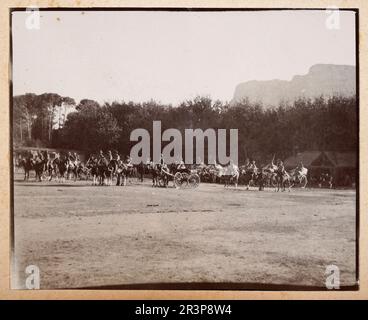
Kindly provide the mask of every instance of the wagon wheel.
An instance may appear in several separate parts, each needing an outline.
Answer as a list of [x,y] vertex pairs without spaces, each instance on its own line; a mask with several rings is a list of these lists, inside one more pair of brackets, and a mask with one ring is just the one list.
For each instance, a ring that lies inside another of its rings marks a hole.
[[46,171],[43,171],[41,175],[41,181],[44,181],[49,179],[49,177]]
[[185,188],[188,184],[188,175],[185,173],[177,172],[174,176],[174,184],[176,188]]
[[177,172],[174,176],[174,184],[176,188],[180,188],[181,187],[182,179],[182,174],[179,172]]
[[198,174],[191,174],[188,179],[189,184],[191,188],[195,188],[198,187],[198,186],[200,182],[200,178]]

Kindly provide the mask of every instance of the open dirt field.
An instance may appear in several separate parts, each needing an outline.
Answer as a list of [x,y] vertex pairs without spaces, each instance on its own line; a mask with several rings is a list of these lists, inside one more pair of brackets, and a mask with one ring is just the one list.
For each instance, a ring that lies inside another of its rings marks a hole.
[[157,284],[161,287],[168,283],[177,282],[187,284],[187,288],[196,288],[196,284],[211,282],[226,284],[223,288],[230,288],[232,283],[242,283],[239,288],[254,288],[263,284],[324,287],[326,278],[325,271],[327,265],[334,264],[339,266],[342,286],[355,285],[356,192],[352,190],[294,189],[290,192],[277,193],[270,189],[260,192],[255,189],[246,191],[244,187],[224,189],[222,185],[202,184],[195,190],[178,190],[174,188],[152,188],[148,180],[142,184],[136,183],[123,187],[91,186],[91,182],[41,183],[16,181],[14,193],[15,253],[15,264],[12,286],[24,289],[26,276],[25,269],[27,265],[36,265],[40,268],[41,280],[41,289],[50,288],[107,287],[122,288],[126,285],[137,284]]

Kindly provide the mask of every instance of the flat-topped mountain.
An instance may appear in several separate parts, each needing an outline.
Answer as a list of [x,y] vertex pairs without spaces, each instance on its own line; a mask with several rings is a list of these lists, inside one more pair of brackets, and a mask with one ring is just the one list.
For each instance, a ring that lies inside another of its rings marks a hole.
[[348,65],[316,64],[311,67],[306,75],[297,75],[293,77],[291,81],[281,80],[276,79],[264,81],[248,81],[240,84],[236,87],[233,98],[232,103],[241,101],[248,98],[250,102],[257,102],[261,103],[266,107],[272,107],[276,106],[281,102],[292,102],[300,97],[311,98],[313,99],[322,95],[326,97],[334,95],[347,96],[351,96],[356,94],[356,67]]

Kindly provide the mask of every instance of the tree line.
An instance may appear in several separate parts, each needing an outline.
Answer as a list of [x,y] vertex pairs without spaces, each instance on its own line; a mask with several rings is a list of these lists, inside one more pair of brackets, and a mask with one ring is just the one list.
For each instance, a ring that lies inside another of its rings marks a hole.
[[[271,158],[274,154],[279,158],[285,158],[297,152],[312,150],[346,152],[355,152],[358,143],[357,128],[357,106],[355,97],[332,96],[328,98],[320,97],[312,100],[301,98],[289,104],[284,103],[274,108],[266,108],[260,104],[250,103],[247,99],[233,104],[201,96],[183,102],[176,107],[152,101],[142,103],[126,102],[100,103],[85,98],[76,104],[74,99],[50,93],[40,95],[32,94],[18,95],[13,98],[13,141],[16,146],[32,146],[80,150],[86,152],[95,152],[99,150],[117,150],[124,155],[128,155],[131,147],[137,142],[130,142],[130,132],[137,128],[144,128],[152,134],[152,120],[161,120],[162,130],[175,127],[184,133],[184,129],[238,129],[239,163],[249,159],[262,160]],[[72,112],[67,112],[72,107]]]

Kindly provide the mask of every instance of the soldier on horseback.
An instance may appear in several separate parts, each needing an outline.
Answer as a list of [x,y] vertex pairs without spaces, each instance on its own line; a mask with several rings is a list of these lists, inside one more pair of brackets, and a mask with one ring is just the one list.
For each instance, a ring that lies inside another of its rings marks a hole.
[[255,160],[254,160],[250,163],[249,163],[247,167],[248,171],[255,172],[259,171],[258,170]]
[[74,162],[76,166],[79,164],[80,160],[78,155],[75,151],[73,154]]
[[276,168],[277,166],[276,172],[279,177],[282,177],[283,176],[285,172],[285,168],[283,163],[279,158],[277,161]]
[[107,154],[107,158],[110,163],[113,159],[113,156],[111,150],[108,150]]
[[295,172],[299,175],[300,175],[304,174],[305,168],[303,165],[302,161],[300,161],[297,166],[295,170]]
[[279,191],[280,189],[280,187],[282,187],[282,191],[285,191],[285,187],[287,184],[288,188],[289,192],[290,192],[291,185],[291,181],[290,176],[285,169],[283,162],[279,159],[278,158],[277,165],[276,173],[277,175],[277,190],[275,191]]
[[100,150],[97,162],[98,165],[100,165],[106,162],[106,158],[102,150]]
[[120,156],[117,150],[114,150],[113,153],[113,158],[112,156],[113,160],[115,160],[117,162],[121,161],[120,160]]

